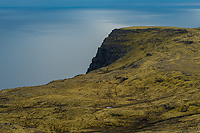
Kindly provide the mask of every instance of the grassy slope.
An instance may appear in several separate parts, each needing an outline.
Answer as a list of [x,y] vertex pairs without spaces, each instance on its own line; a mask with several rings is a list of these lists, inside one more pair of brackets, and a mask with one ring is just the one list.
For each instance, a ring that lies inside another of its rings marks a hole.
[[42,86],[26,87],[13,89],[9,89],[0,91],[0,124],[0,132],[22,131],[25,132],[35,131],[48,132],[52,131],[59,132],[72,131],[79,132],[83,131],[120,132],[131,132],[136,131],[140,132],[151,131],[174,131],[188,130],[195,132],[196,128],[200,128],[199,124],[200,120],[200,62],[199,52],[200,48],[200,37],[199,35],[200,29],[189,29],[166,27],[132,27],[119,30],[119,34],[111,36],[107,40],[107,45],[112,44],[124,45],[129,47],[128,51],[126,55],[110,65],[91,72],[85,75],[79,75],[73,78],[69,79],[54,81]]

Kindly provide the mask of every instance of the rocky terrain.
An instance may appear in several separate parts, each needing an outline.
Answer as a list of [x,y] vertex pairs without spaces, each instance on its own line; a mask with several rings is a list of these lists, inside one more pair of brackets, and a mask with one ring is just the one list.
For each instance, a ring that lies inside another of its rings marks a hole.
[[129,46],[123,45],[122,41],[123,42],[124,40],[124,42],[128,40],[120,39],[121,40],[117,39],[119,36],[120,34],[121,38],[123,35],[121,34],[125,34],[125,37],[128,32],[129,31],[124,31],[117,29],[116,29],[111,32],[111,33],[103,42],[100,48],[99,47],[96,55],[92,60],[92,62],[89,67],[86,73],[91,72],[89,71],[95,70],[102,67],[106,66],[114,62],[125,55],[129,49]]
[[0,90],[0,132],[13,133],[17,132],[50,133],[79,132],[139,132],[143,133],[158,132],[178,132],[176,133],[189,132],[194,133],[200,130],[200,40],[200,28],[155,27],[130,27],[128,28],[114,29],[104,41],[102,45],[98,50],[89,67],[86,74],[78,75],[73,78],[53,81],[46,85]]

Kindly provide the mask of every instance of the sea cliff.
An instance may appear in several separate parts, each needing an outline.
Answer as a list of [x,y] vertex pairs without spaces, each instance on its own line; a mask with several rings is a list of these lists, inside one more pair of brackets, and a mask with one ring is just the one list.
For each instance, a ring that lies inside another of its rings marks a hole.
[[120,34],[120,37],[125,37],[128,33],[129,32],[118,29],[116,29],[112,31],[107,38],[106,37],[102,44],[100,48],[99,46],[96,56],[92,59],[92,62],[89,67],[86,73],[91,72],[89,71],[95,70],[99,68],[104,67],[108,65],[113,63],[114,62],[118,59],[122,57],[127,53],[128,47],[124,45],[123,46],[123,42],[125,42],[129,40],[121,39],[119,37]]
[[69,132],[139,132],[197,132],[200,128],[199,122],[200,122],[200,66],[200,28],[159,27],[129,27],[127,28],[116,29],[111,32],[98,49],[97,53],[89,67],[86,74],[78,75],[72,78],[53,81],[45,85],[1,90],[0,93],[0,132],[56,132],[60,133]]

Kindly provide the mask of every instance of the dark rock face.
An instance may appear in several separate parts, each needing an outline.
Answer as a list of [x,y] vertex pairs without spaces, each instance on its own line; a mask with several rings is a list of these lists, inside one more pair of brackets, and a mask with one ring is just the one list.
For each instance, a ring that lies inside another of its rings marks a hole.
[[120,35],[121,38],[122,36],[128,34],[126,33],[121,33],[125,31],[123,31],[118,29],[116,29],[111,32],[111,33],[103,42],[101,46],[102,47],[99,47],[96,55],[92,60],[92,62],[89,67],[86,73],[90,73],[89,72],[97,69],[108,65],[114,62],[125,55],[128,47],[123,45],[123,41],[127,41],[129,40],[117,39]]

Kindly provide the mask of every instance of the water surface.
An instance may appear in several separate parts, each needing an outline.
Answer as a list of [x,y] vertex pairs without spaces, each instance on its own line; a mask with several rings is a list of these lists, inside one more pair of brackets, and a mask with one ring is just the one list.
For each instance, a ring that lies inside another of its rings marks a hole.
[[197,7],[193,8],[183,8],[185,7],[177,8],[173,7],[153,8],[151,7],[147,8],[124,9],[82,9],[76,8],[72,9],[62,8],[47,9],[37,8],[0,8],[0,89],[37,85],[45,84],[53,80],[60,79],[69,78],[79,74],[85,73],[90,63],[93,56],[95,56],[97,49],[101,44],[103,40],[114,28],[118,28],[130,26],[166,26],[189,27],[199,27],[200,23],[200,11]]

